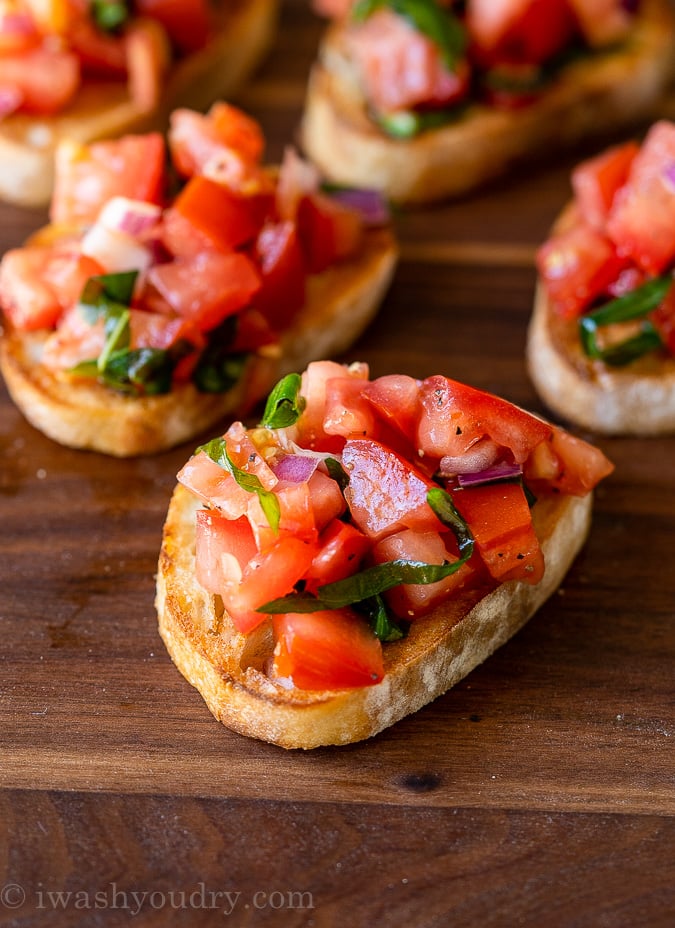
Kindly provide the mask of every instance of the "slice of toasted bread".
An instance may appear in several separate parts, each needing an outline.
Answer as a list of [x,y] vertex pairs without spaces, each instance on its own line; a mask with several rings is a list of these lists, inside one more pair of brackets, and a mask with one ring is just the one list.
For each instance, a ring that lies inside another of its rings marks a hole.
[[343,27],[334,23],[327,31],[309,81],[301,134],[304,149],[328,179],[343,185],[377,187],[396,203],[423,203],[463,194],[503,173],[513,165],[589,137],[655,117],[675,72],[675,16],[668,0],[646,0],[641,5],[630,40],[619,47],[587,55],[566,65],[534,104],[509,111],[478,104],[470,106],[444,127],[427,131],[409,140],[395,140],[384,134],[370,118],[355,69],[346,52]]
[[535,387],[548,408],[567,421],[600,434],[648,436],[675,433],[675,359],[655,354],[643,357],[624,368],[610,368],[602,362],[588,359],[582,351],[576,320],[562,320],[555,315],[541,283],[537,288],[534,309],[528,332],[526,355],[529,374]]
[[18,114],[5,118],[0,125],[0,198],[22,206],[44,206],[49,202],[54,182],[54,152],[60,140],[67,138],[86,143],[130,133],[144,132],[166,127],[170,111],[181,105],[203,110],[220,97],[226,97],[236,92],[258,64],[271,43],[276,26],[278,0],[235,0],[226,6],[218,34],[206,48],[177,62],[169,73],[161,105],[149,113],[132,100],[125,84],[121,82],[86,81],[70,107],[55,116],[42,117]]
[[408,637],[385,645],[385,677],[377,686],[331,692],[290,689],[275,684],[263,671],[272,649],[271,627],[265,623],[247,637],[237,632],[218,598],[205,592],[195,580],[195,509],[201,505],[182,485],[177,487],[170,503],[159,561],[156,602],[161,635],[176,666],[191,684],[198,689],[215,718],[239,733],[290,748],[309,748],[357,741],[374,735],[438,697],[465,676],[517,632],[559,586],[586,537],[591,520],[592,494],[584,497],[559,496],[540,499],[533,509],[534,522],[546,562],[544,578],[535,586],[513,580],[494,589],[468,591],[412,623]]
[[357,256],[309,278],[306,303],[282,339],[280,353],[253,355],[243,376],[234,389],[225,394],[203,394],[189,383],[163,395],[138,398],[126,396],[98,383],[58,375],[39,362],[47,333],[7,330],[0,340],[0,367],[12,399],[34,426],[63,445],[93,450],[120,457],[154,453],[188,440],[229,414],[248,408],[265,395],[280,376],[287,371],[304,368],[309,361],[343,351],[358,337],[375,314],[391,280],[397,258],[397,248],[390,230],[373,228],[365,233],[363,246]]

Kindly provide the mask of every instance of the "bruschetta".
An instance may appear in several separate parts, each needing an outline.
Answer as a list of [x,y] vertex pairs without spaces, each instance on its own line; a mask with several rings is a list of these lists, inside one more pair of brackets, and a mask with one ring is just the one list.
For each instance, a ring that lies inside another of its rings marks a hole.
[[537,253],[539,281],[527,345],[528,368],[534,384],[548,408],[566,420],[599,433],[649,436],[675,432],[675,128],[675,123],[661,120],[650,129],[641,145],[630,140],[581,163],[571,176],[574,198],[561,215],[550,238]]
[[214,716],[232,730],[292,749],[343,744],[369,738],[444,693],[515,633],[560,584],[589,531],[593,487],[613,470],[601,450],[497,397],[439,375],[420,381],[401,374],[370,379],[367,365],[321,361],[283,379],[270,395],[259,427],[247,429],[237,421],[223,435],[199,447],[181,470],[165,523],[158,569],[156,601],[161,635],[178,670],[199,690]]
[[317,7],[332,17],[309,81],[301,136],[305,151],[332,182],[354,186],[375,186],[398,203],[425,203],[464,194],[519,163],[587,137],[655,118],[675,73],[675,14],[668,0],[645,0],[630,4],[617,0],[470,0],[464,5],[432,0],[319,0]]
[[229,413],[244,414],[284,372],[349,346],[372,319],[391,279],[398,252],[380,196],[342,190],[330,196],[322,191],[317,171],[289,148],[279,169],[261,164],[264,140],[259,124],[229,104],[217,103],[204,115],[185,109],[173,113],[169,139],[177,193],[168,199],[165,141],[154,133],[83,145],[65,141],[57,152],[57,175],[50,222],[23,247],[6,252],[0,265],[0,304],[4,314],[0,366],[11,396],[33,425],[61,444],[121,456],[153,453],[187,440]]
[[203,110],[217,99],[231,96],[257,65],[270,44],[275,31],[278,0],[116,0],[112,2],[90,2],[86,0],[4,0],[0,6],[0,198],[24,206],[46,206],[50,199],[53,181],[55,148],[66,137],[82,143],[164,128],[171,110],[184,106]]

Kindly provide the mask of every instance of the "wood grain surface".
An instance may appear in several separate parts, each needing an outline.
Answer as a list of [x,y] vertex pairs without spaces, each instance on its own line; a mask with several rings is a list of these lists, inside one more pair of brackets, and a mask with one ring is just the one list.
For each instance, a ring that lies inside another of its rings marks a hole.
[[[157,633],[152,596],[162,523],[177,471],[197,442],[152,458],[118,461],[57,446],[28,426],[0,389],[0,925],[252,925],[313,926],[670,926],[675,923],[675,570],[675,437],[651,440],[606,439],[598,442],[617,467],[597,493],[592,534],[561,589],[512,641],[443,698],[370,741],[345,748],[293,753],[242,738],[220,727],[170,662]],[[395,215],[404,256],[382,313],[345,360],[366,360],[374,375],[402,371],[417,377],[442,372],[543,412],[524,370],[523,350],[534,285],[533,254],[569,193],[569,170],[591,148],[531,167],[462,202]],[[306,75],[322,28],[302,0],[286,0],[276,49],[238,101],[260,118],[270,137],[269,158],[275,161],[297,131]],[[12,247],[45,221],[45,214],[0,206],[0,249]]]

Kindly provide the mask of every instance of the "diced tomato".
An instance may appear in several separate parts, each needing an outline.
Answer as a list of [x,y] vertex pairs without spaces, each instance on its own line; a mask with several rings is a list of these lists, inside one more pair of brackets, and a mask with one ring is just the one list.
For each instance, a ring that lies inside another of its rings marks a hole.
[[181,52],[188,53],[201,49],[206,43],[211,33],[212,27],[211,12],[207,0],[136,0],[135,7],[139,14],[154,18],[163,25],[172,41]]
[[0,55],[23,53],[37,46],[41,42],[41,37],[36,27],[34,19],[27,10],[22,10],[6,4],[0,9]]
[[258,553],[252,531],[247,518],[231,520],[214,510],[198,510],[196,514],[196,541],[195,560],[197,581],[210,593],[218,594],[230,584],[238,582],[246,565]]
[[247,306],[238,314],[236,334],[232,343],[232,353],[241,352],[245,353],[256,351],[264,346],[278,344],[278,336],[271,327],[265,317],[253,306]]
[[625,184],[633,161],[639,150],[637,143],[631,141],[622,145],[617,146],[579,164],[572,173],[572,186],[581,215],[587,224],[599,230],[603,229],[617,191]]
[[630,10],[631,4],[621,0],[567,0],[577,19],[581,31],[587,43],[593,47],[600,47],[617,42],[626,37],[631,28],[633,21],[633,15]]
[[144,348],[167,349],[183,338],[193,342],[200,342],[199,332],[191,322],[182,317],[167,316],[159,313],[134,309],[130,310],[130,345],[131,349]]
[[237,519],[247,514],[250,497],[250,493],[238,485],[230,473],[216,463],[204,452],[199,452],[191,457],[177,475],[177,480],[202,501],[216,507],[230,519]]
[[213,250],[213,244],[210,238],[197,228],[179,212],[174,207],[170,207],[164,211],[160,225],[159,232],[160,240],[169,253],[175,257],[195,257],[207,251]]
[[142,136],[130,135],[114,140],[93,143],[87,146],[72,142],[62,142],[57,149],[55,184],[50,213],[51,222],[91,224],[95,221],[102,206],[115,196],[159,204],[163,196],[165,147],[161,133],[150,133]]
[[420,382],[406,375],[385,375],[363,385],[361,391],[362,395],[375,409],[382,420],[398,431],[411,442],[415,442],[417,421],[419,413],[419,394]]
[[376,419],[372,407],[361,395],[363,382],[353,377],[343,376],[336,378],[331,378],[326,381],[326,400],[324,412],[323,429],[326,434],[341,436],[345,438],[376,437]]
[[280,332],[285,330],[305,302],[306,286],[306,269],[295,226],[291,221],[277,223],[267,222],[257,237],[255,249],[256,259],[261,272],[262,286],[255,300],[255,304],[276,331]]
[[177,109],[170,116],[169,144],[172,158],[178,172],[187,177],[202,173],[218,159],[231,154],[236,154],[248,165],[257,165],[263,154],[265,141],[260,125],[241,110],[224,102],[216,102],[206,115],[186,109]]
[[317,552],[317,542],[307,542],[289,535],[280,535],[274,544],[255,556],[244,569],[241,582],[225,588],[221,593],[225,607],[237,629],[243,633],[247,633],[265,620],[265,614],[257,611],[264,604],[289,593],[310,567]]
[[91,259],[76,253],[65,253],[50,248],[36,247],[25,247],[7,252],[0,265],[0,302],[7,317],[17,329],[27,331],[52,328],[58,321],[63,311],[77,301],[87,280],[91,277],[101,273],[101,266]]
[[256,199],[237,196],[221,185],[205,177],[197,176],[190,179],[174,202],[174,208],[202,234],[208,238],[212,247],[224,252],[229,252],[238,247],[255,240],[264,220],[260,204]]
[[[453,593],[465,585],[474,573],[473,569],[466,563],[454,573],[442,580],[431,584],[404,584],[393,588],[384,594],[388,605],[399,618],[409,620],[427,613]],[[407,529],[384,538],[375,544],[373,551],[373,558],[376,563],[384,563],[399,559],[420,563],[441,565],[458,561],[457,555],[449,552],[444,540],[439,532],[418,532]]]
[[537,266],[548,297],[557,313],[564,319],[573,319],[582,314],[597,297],[602,295],[628,265],[628,260],[619,254],[613,242],[600,232],[583,223],[579,223],[550,239],[537,252]]
[[102,318],[92,323],[85,318],[77,304],[65,311],[56,328],[45,340],[41,356],[41,363],[45,368],[55,370],[70,370],[80,363],[97,359],[101,352],[105,343],[104,322]]
[[651,319],[657,329],[664,344],[671,355],[675,356],[675,283],[671,287],[663,301],[660,305],[651,315]]
[[405,19],[388,9],[379,9],[369,17],[363,25],[348,34],[347,40],[363,80],[368,98],[378,110],[385,112],[412,109],[421,105],[447,106],[464,98],[469,87],[469,71],[465,61],[459,63],[456,71],[449,71],[442,58],[439,46]]
[[322,531],[328,524],[342,515],[347,507],[345,501],[337,482],[320,470],[316,470],[308,482],[315,523],[318,530]]
[[574,32],[575,22],[567,0],[469,0],[467,7],[467,25],[475,46],[474,51],[481,62],[487,65],[504,62],[541,64],[547,61],[567,44]]
[[447,455],[455,457],[466,454],[474,443],[488,436],[499,445],[510,450],[516,463],[522,463],[537,444],[550,434],[551,428],[547,423],[503,399],[464,384],[436,375],[423,381],[420,391],[421,412],[417,432],[418,448],[425,454],[439,459]]
[[319,550],[305,576],[308,591],[316,592],[318,587],[343,579],[358,571],[363,560],[370,548],[370,540],[354,526],[335,518],[327,526],[318,538]]
[[299,204],[297,224],[299,238],[310,273],[319,273],[338,262],[349,257],[357,251],[363,236],[363,226],[360,216],[355,211],[344,206],[322,194],[316,194],[302,199]]
[[548,439],[537,449],[525,468],[526,477],[534,480],[541,479],[545,480],[548,486],[564,494],[584,496],[614,470],[614,466],[600,449],[556,426]]
[[254,533],[259,550],[263,552],[274,546],[280,533],[284,535],[289,535],[306,542],[314,542],[319,535],[315,524],[309,489],[306,483],[279,482],[273,491],[279,504],[280,516],[278,530],[272,527],[257,494],[250,494],[248,509],[248,517]]
[[0,54],[0,86],[15,87],[21,95],[21,109],[29,113],[38,114],[52,114],[60,111],[72,100],[80,86],[80,68],[77,56],[65,50],[40,47],[20,54]]
[[300,443],[307,448],[334,451],[340,450],[343,443],[340,438],[327,438],[323,430],[326,402],[326,383],[332,378],[348,376],[355,378],[364,383],[369,375],[367,365],[352,366],[348,368],[333,361],[319,361],[310,363],[302,375],[300,394],[305,401],[305,408],[296,426]]
[[472,531],[477,549],[491,576],[499,582],[515,579],[534,584],[541,580],[544,570],[544,558],[532,522],[530,510],[522,486],[510,483],[498,483],[453,491],[453,501]]
[[156,20],[139,18],[131,21],[124,35],[126,51],[129,93],[133,102],[144,112],[152,112],[160,103],[164,87],[166,73],[171,61],[171,51],[164,28]]
[[653,125],[632,164],[627,182],[615,199],[607,221],[607,233],[616,244],[619,251],[629,256],[648,273],[659,274],[675,261],[675,123],[663,120]]
[[427,502],[427,493],[431,486],[430,481],[398,455],[378,442],[370,439],[355,439],[346,441],[342,454],[342,463],[349,476],[349,482],[345,494],[353,520],[359,529],[371,538],[377,539],[409,527],[419,531],[442,531],[442,525]]
[[193,258],[179,258],[167,263],[156,265],[148,272],[148,281],[157,289],[174,311],[194,322],[202,332],[211,330],[226,318],[248,305],[260,287],[260,280],[254,265],[243,253],[222,254],[217,252],[206,252]]
[[85,75],[101,79],[123,79],[127,73],[127,50],[123,35],[104,32],[97,28],[88,16],[80,16],[73,21],[68,28],[68,44],[79,59]]
[[322,690],[360,687],[377,684],[385,676],[381,644],[361,617],[348,607],[340,610],[275,616],[273,622],[274,632],[277,643],[274,654],[274,671],[276,676],[291,679],[297,688]]
[[229,456],[236,466],[259,479],[263,487],[267,490],[275,488],[278,483],[278,479],[269,465],[258,444],[253,441],[252,433],[245,428],[241,422],[235,422],[230,425],[225,435]]

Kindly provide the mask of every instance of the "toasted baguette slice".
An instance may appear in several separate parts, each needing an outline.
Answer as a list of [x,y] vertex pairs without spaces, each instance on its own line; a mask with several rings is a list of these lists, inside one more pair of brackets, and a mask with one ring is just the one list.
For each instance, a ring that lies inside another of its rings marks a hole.
[[156,604],[161,635],[176,666],[189,682],[198,689],[215,717],[234,731],[288,748],[307,748],[358,741],[374,735],[438,697],[465,676],[517,632],[558,587],[588,534],[593,496],[541,498],[532,513],[546,562],[544,578],[535,586],[514,580],[489,591],[471,591],[447,602],[427,616],[412,623],[408,637],[385,647],[385,678],[377,685],[358,689],[334,691],[289,690],[272,682],[263,671],[264,661],[272,653],[271,627],[264,624],[248,637],[237,632],[216,597],[205,592],[195,580],[195,510],[202,504],[184,488],[178,485],[170,503],[159,561]]
[[533,105],[508,111],[475,104],[446,126],[424,132],[411,140],[395,140],[385,135],[369,117],[353,64],[346,53],[343,28],[337,23],[328,28],[310,78],[301,132],[302,146],[326,177],[336,183],[352,186],[379,187],[393,202],[420,204],[466,193],[505,172],[512,166],[588,137],[655,117],[675,72],[675,16],[668,0],[643,0],[630,40],[620,47],[581,58],[566,66]]
[[362,249],[355,257],[308,278],[306,303],[283,338],[278,352],[253,356],[237,386],[225,394],[204,394],[189,383],[164,395],[137,398],[125,396],[101,384],[65,376],[60,377],[39,363],[47,333],[8,330],[0,340],[0,367],[12,399],[34,426],[61,444],[122,457],[155,453],[188,440],[229,414],[248,409],[266,394],[279,377],[292,370],[304,368],[310,361],[345,350],[360,335],[375,314],[391,280],[397,259],[397,247],[389,229],[372,229],[366,232]]
[[44,207],[49,201],[54,183],[54,154],[59,141],[66,138],[85,143],[129,133],[145,132],[166,127],[170,111],[181,105],[203,110],[218,98],[229,96],[236,92],[258,64],[271,43],[276,26],[278,0],[232,0],[222,18],[222,26],[217,36],[205,49],[178,62],[171,70],[160,107],[150,112],[143,110],[130,98],[126,85],[120,82],[86,81],[72,105],[52,118],[18,114],[4,119],[0,125],[0,198],[20,206]]
[[599,361],[592,361],[585,356],[580,345],[576,320],[566,321],[557,317],[552,310],[543,286],[539,285],[536,290],[535,305],[528,332],[526,355],[529,374],[535,387],[548,408],[567,421],[600,434],[650,436],[675,433],[675,359],[651,355],[634,362],[627,368],[611,368]]

